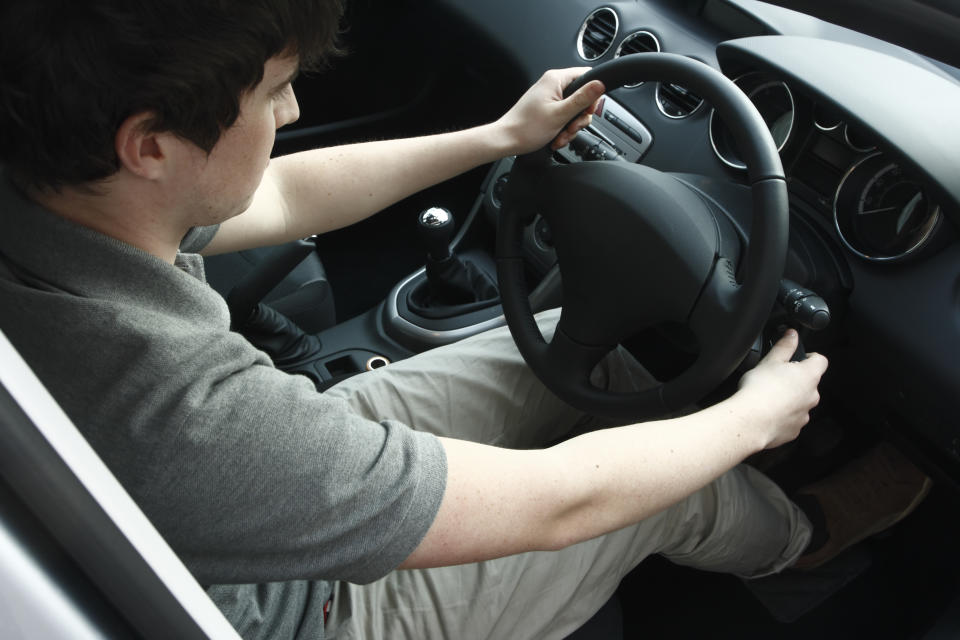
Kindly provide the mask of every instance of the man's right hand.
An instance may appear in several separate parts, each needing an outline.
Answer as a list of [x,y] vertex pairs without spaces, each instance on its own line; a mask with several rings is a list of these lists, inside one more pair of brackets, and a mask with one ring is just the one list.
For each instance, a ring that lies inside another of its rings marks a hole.
[[828,365],[826,357],[816,353],[808,354],[807,358],[801,361],[792,362],[791,358],[797,349],[799,339],[796,331],[789,328],[755,368],[746,373],[740,380],[740,389],[732,400],[737,401],[743,400],[756,410],[768,413],[766,441],[765,448],[773,448],[795,439],[809,420],[809,413],[819,402],[818,384]]

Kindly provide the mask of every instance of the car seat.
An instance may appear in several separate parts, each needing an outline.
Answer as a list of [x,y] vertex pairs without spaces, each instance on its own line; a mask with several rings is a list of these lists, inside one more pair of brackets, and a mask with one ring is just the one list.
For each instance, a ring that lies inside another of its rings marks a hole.
[[321,260],[311,239],[302,240],[274,247],[259,248],[204,257],[207,282],[225,298],[237,294],[236,287],[244,282],[249,283],[271,267],[271,263],[285,254],[294,256],[306,254],[299,262],[295,256],[293,269],[284,268],[278,273],[266,274],[259,284],[264,289],[263,293],[252,291],[252,305],[261,302],[286,316],[307,333],[315,334],[336,324],[336,317],[333,293]]

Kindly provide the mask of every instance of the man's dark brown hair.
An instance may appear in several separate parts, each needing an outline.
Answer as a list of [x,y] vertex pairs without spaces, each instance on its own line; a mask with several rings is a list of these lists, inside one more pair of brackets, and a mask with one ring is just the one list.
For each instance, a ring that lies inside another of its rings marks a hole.
[[274,56],[287,53],[299,56],[302,69],[320,68],[337,50],[337,37],[343,9],[340,0],[7,0],[0,11],[0,162],[19,184],[40,188],[88,183],[110,176],[119,169],[113,141],[120,124],[134,113],[151,112],[150,130],[171,132],[210,152],[224,130],[237,120],[241,96],[261,80],[265,61]]

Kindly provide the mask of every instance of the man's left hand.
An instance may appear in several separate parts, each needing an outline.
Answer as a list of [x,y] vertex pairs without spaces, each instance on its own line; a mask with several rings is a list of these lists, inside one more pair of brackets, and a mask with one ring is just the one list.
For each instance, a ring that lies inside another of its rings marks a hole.
[[579,67],[546,72],[497,123],[511,137],[514,155],[532,152],[553,140],[550,148],[557,149],[569,143],[578,131],[589,124],[605,89],[601,81],[592,81],[567,98],[563,99],[563,91],[572,82],[591,68]]

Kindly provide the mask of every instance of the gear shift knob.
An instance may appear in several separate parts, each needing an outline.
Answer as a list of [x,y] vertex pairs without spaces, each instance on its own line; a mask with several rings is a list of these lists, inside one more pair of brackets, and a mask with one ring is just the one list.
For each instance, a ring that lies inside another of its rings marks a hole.
[[423,211],[418,217],[418,231],[427,249],[429,258],[435,261],[440,261],[450,257],[449,245],[453,237],[455,227],[453,217],[449,210],[439,207],[432,207]]

